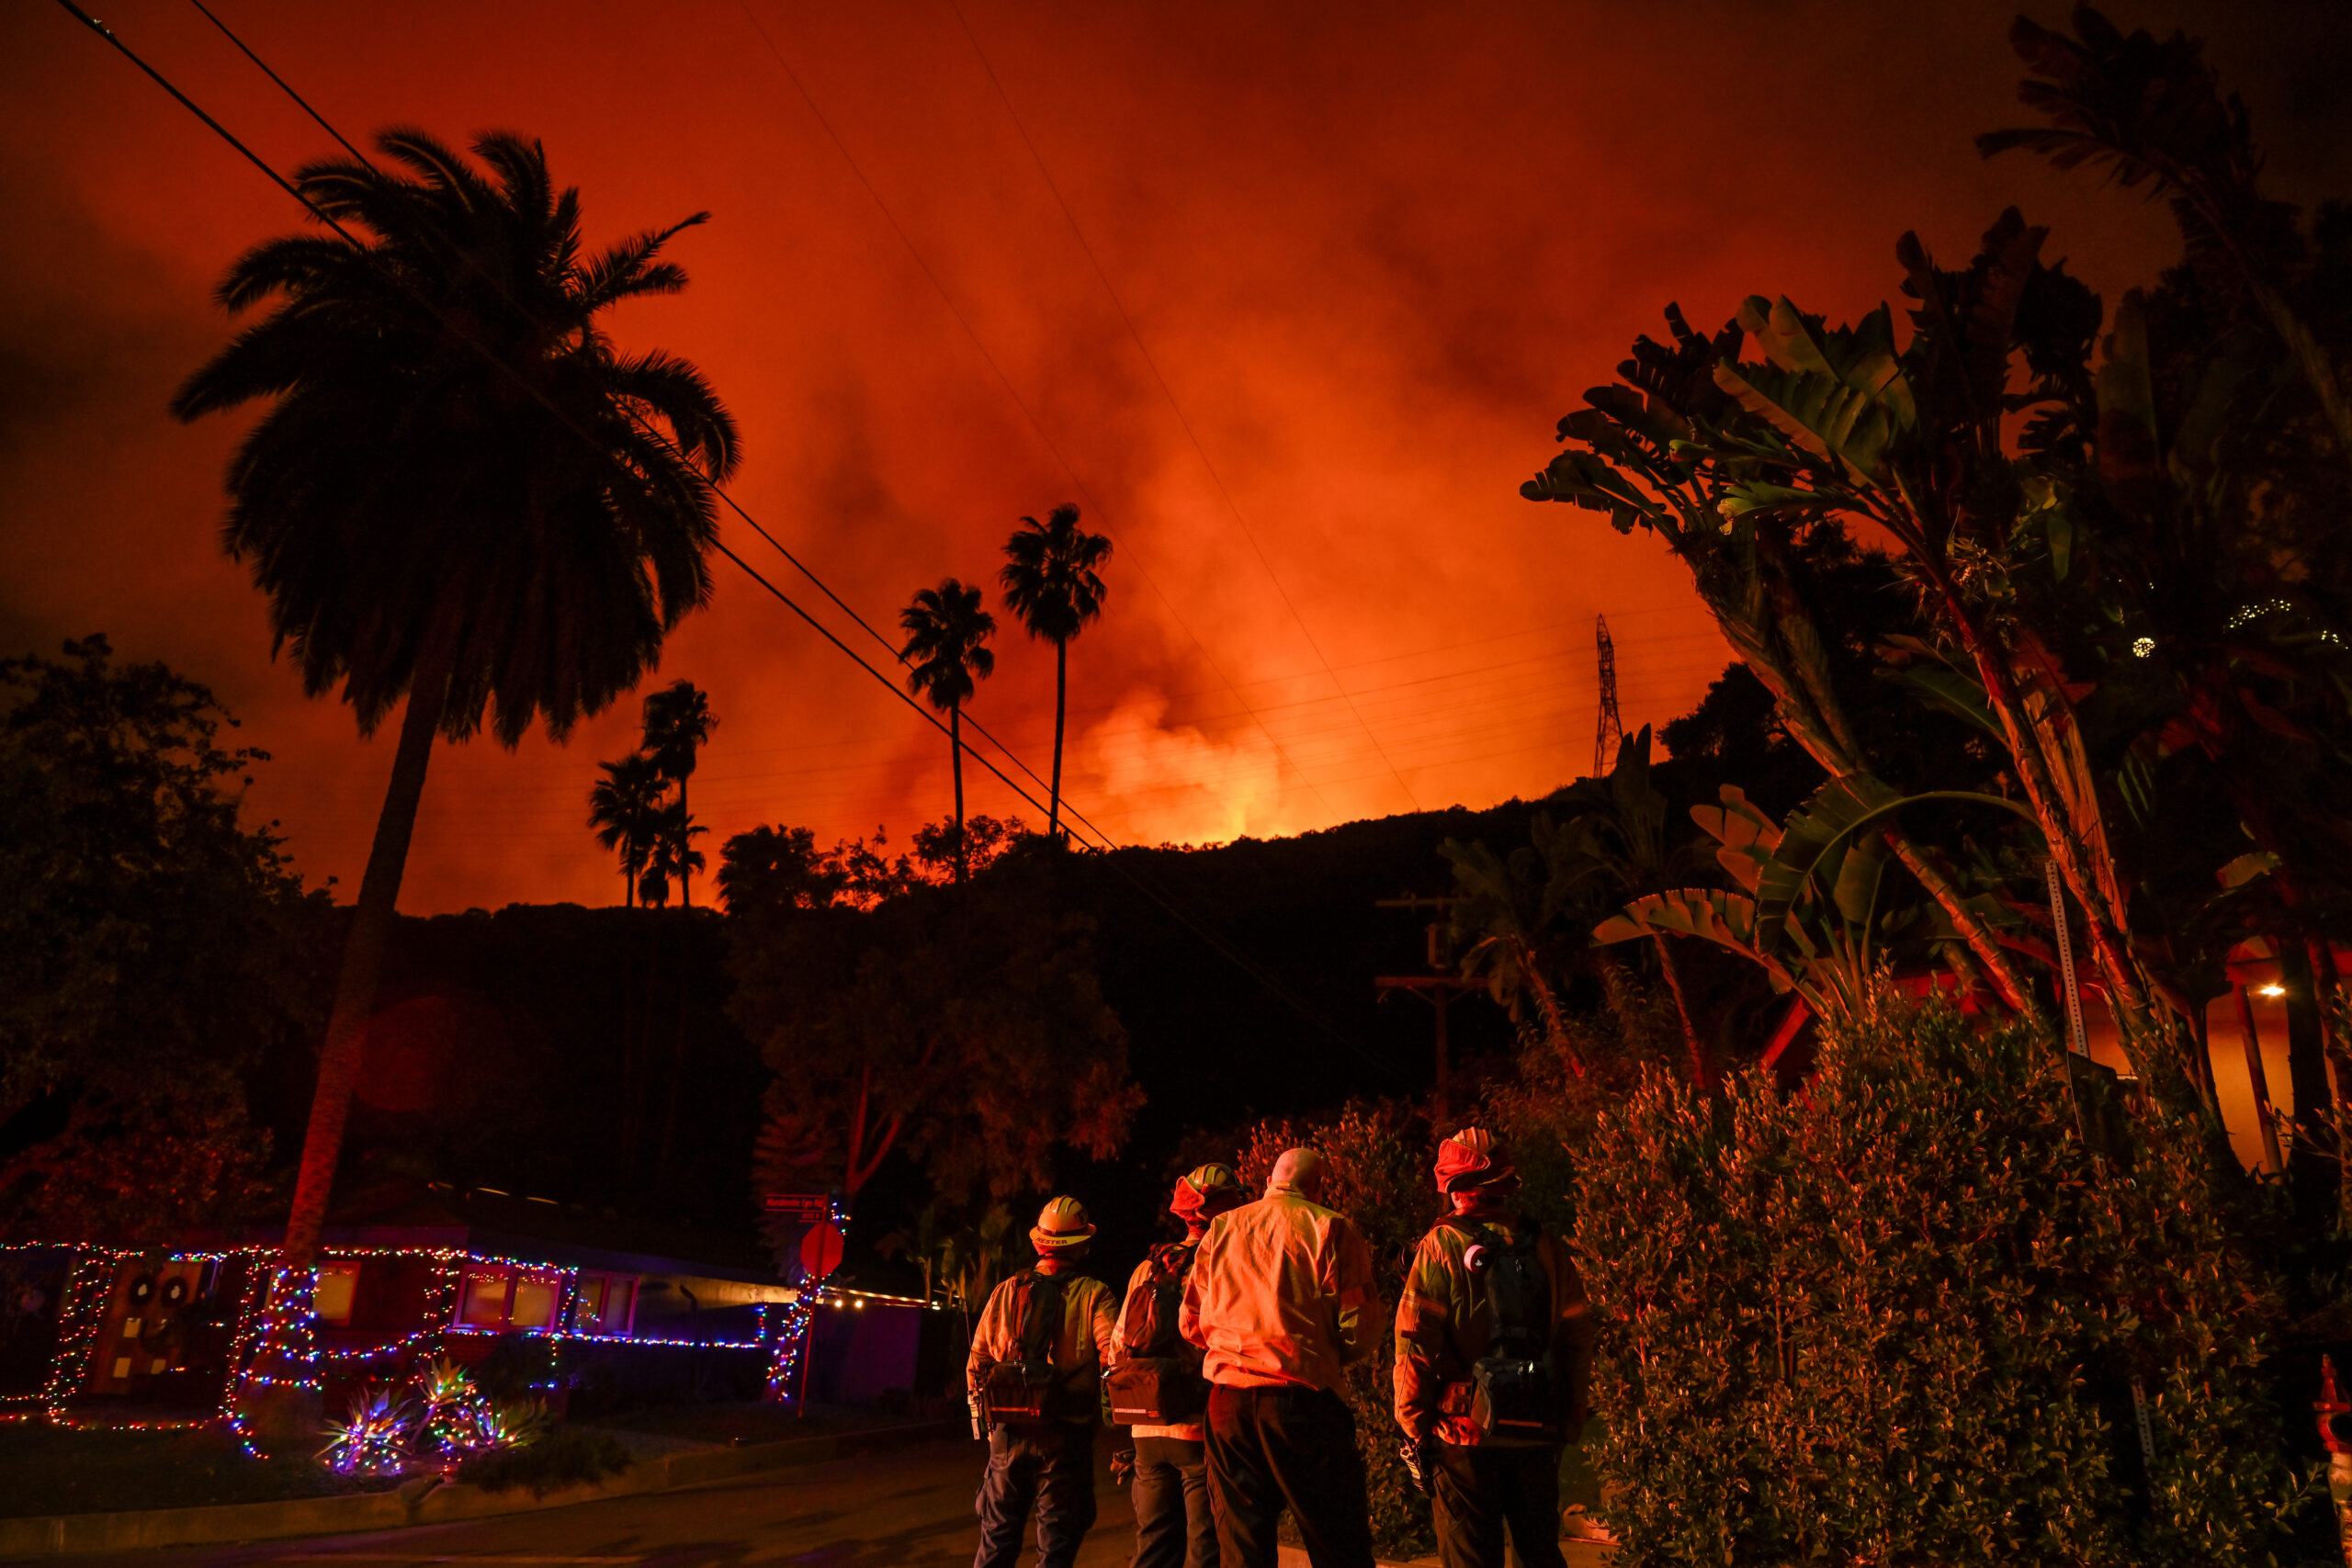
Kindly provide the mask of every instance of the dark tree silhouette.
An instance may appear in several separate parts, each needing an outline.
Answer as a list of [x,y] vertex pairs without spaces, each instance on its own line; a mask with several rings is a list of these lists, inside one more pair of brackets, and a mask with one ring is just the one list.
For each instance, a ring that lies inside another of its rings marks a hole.
[[634,907],[638,884],[651,853],[656,818],[666,794],[667,784],[654,758],[637,752],[620,760],[597,764],[606,777],[591,788],[589,822],[601,847],[618,853],[625,887],[625,907]]
[[[651,761],[661,777],[678,784],[678,807],[685,813],[688,804],[688,783],[695,768],[699,749],[707,741],[718,720],[708,705],[707,694],[683,678],[663,690],[646,696],[643,705],[643,751]],[[697,856],[690,865],[683,858],[678,863],[682,907],[691,908],[690,873],[702,865]]]
[[670,801],[653,812],[647,863],[640,876],[639,897],[650,908],[667,907],[672,883],[683,883],[691,874],[704,870],[707,863],[703,852],[692,847],[692,840],[708,829],[693,822],[683,801]]
[[319,210],[359,237],[303,232],[264,242],[232,265],[218,296],[232,312],[277,303],[189,378],[171,405],[183,421],[262,400],[272,404],[232,459],[224,543],[268,598],[277,646],[290,649],[311,695],[339,688],[368,734],[406,699],[399,741],[328,1023],[286,1242],[287,1265],[304,1269],[316,1256],[349,1100],[435,735],[465,739],[486,722],[511,747],[541,717],[556,739],[634,685],[656,658],[665,633],[711,592],[704,553],[714,535],[710,486],[735,467],[734,423],[695,367],[661,352],[622,354],[604,332],[603,312],[630,297],[679,292],[684,272],[657,258],[668,240],[705,216],[583,256],[577,189],[554,186],[539,143],[502,132],[474,141],[475,164],[424,131],[395,128],[377,139],[387,166],[336,160],[304,166],[296,184]]
[[323,893],[305,897],[276,833],[241,819],[241,798],[267,753],[220,744],[234,722],[208,689],[159,663],[119,662],[101,635],[64,642],[64,660],[0,659],[0,1240],[95,1234],[141,1243],[181,1242],[192,1227],[243,1223],[261,1194],[268,1139],[248,1114],[247,1084],[273,1052],[299,1052],[318,1027],[311,983],[328,952],[318,935]]
[[1079,528],[1080,508],[1067,503],[1054,508],[1045,525],[1028,515],[1003,548],[1009,564],[999,572],[1007,604],[1032,637],[1052,641],[1057,652],[1057,707],[1050,791],[1048,838],[1060,844],[1058,820],[1068,692],[1067,648],[1086,624],[1099,616],[1108,591],[1096,570],[1112,553],[1111,540]]
[[997,626],[993,616],[980,607],[981,591],[952,577],[944,579],[937,589],[919,590],[899,620],[910,636],[899,656],[914,662],[909,675],[909,689],[949,715],[954,782],[956,881],[968,880],[968,857],[964,841],[965,809],[961,760],[960,707],[974,694],[978,681],[993,673],[994,652],[983,645]]

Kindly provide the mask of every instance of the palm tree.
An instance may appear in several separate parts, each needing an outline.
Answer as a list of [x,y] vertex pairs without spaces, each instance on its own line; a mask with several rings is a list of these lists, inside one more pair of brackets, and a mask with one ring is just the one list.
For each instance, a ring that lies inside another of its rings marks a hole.
[[390,777],[337,982],[286,1239],[287,1279],[300,1279],[316,1257],[365,1025],[370,1012],[435,735],[463,739],[485,724],[510,748],[541,717],[556,739],[639,681],[672,627],[711,592],[705,553],[714,536],[711,488],[736,466],[736,426],[699,371],[665,353],[622,354],[600,321],[606,310],[632,297],[679,292],[685,274],[657,256],[671,238],[706,215],[582,255],[578,191],[554,187],[539,143],[500,132],[473,142],[474,162],[422,131],[396,128],[377,138],[384,165],[337,160],[307,164],[295,177],[301,195],[354,237],[305,231],[264,242],[232,264],[218,296],[232,312],[277,302],[187,380],[171,407],[186,422],[261,400],[271,405],[231,461],[223,542],[267,597],[277,647],[290,649],[310,695],[339,688],[367,735],[406,700]]
[[597,764],[606,776],[592,787],[590,824],[601,847],[618,852],[625,886],[625,907],[634,907],[638,881],[651,852],[654,821],[667,791],[667,783],[653,758],[637,752],[618,761]]
[[[695,770],[699,748],[707,741],[718,720],[708,706],[707,694],[684,678],[643,699],[643,750],[662,778],[678,784],[678,807],[684,812],[688,801],[688,782]],[[680,879],[682,907],[691,908],[690,880],[682,863]],[[692,869],[701,869],[698,856]]]
[[[1671,801],[1651,783],[1651,728],[1645,725],[1635,737],[1623,741],[1609,776],[1577,780],[1559,800],[1567,816],[1546,850],[1562,908],[1579,907],[1589,915],[1615,909],[1632,899],[1684,885],[1699,864],[1689,844],[1678,842],[1668,830],[1674,814]],[[1668,932],[1652,931],[1663,979],[1674,1001],[1695,1085],[1708,1089],[1715,1083],[1712,1060],[1699,1032]]]
[[934,707],[949,715],[954,778],[956,879],[959,884],[968,880],[968,860],[964,840],[964,795],[961,761],[960,709],[975,692],[978,681],[993,673],[994,652],[983,645],[997,626],[993,616],[981,607],[981,590],[948,577],[935,589],[919,590],[900,617],[901,627],[910,634],[899,657],[914,661],[908,677],[910,692],[927,697]]
[[1066,717],[1068,647],[1087,623],[1098,617],[1108,592],[1096,570],[1113,552],[1108,537],[1086,533],[1079,527],[1080,509],[1067,502],[1052,510],[1045,525],[1028,515],[1003,548],[1010,563],[999,572],[1007,604],[1033,637],[1050,639],[1057,650],[1057,709],[1049,800],[1049,840],[1059,844],[1058,814]]

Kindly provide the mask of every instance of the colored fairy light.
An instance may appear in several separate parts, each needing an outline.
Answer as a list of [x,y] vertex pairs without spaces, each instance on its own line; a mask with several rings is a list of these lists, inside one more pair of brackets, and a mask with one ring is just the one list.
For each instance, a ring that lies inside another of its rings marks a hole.
[[[332,1247],[322,1250],[324,1261],[388,1258],[429,1259],[435,1265],[420,1326],[379,1344],[322,1346],[311,1304],[318,1271],[306,1269],[298,1277],[275,1265],[276,1248],[174,1251],[162,1257],[166,1265],[243,1259],[254,1265],[238,1296],[221,1404],[213,1414],[193,1419],[104,1423],[113,1428],[165,1429],[225,1425],[251,1455],[262,1452],[238,1409],[240,1393],[247,1388],[292,1387],[322,1392],[327,1376],[402,1375],[401,1359],[414,1358],[406,1374],[421,1380],[451,1335],[513,1333],[558,1343],[604,1344],[784,1354],[783,1365],[771,1364],[771,1388],[789,1375],[808,1314],[797,1303],[759,1304],[759,1336],[751,1339],[682,1338],[573,1331],[560,1325],[571,1322],[580,1295],[580,1269],[530,1258],[432,1247]],[[0,1398],[0,1402],[35,1407],[0,1413],[0,1421],[42,1417],[55,1424],[72,1424],[65,1402],[85,1383],[124,1260],[151,1254],[95,1244],[0,1243],[0,1254],[57,1250],[74,1255],[58,1304],[58,1334],[40,1392]],[[516,1330],[478,1327],[457,1323],[468,1271],[514,1271],[550,1280],[557,1286],[554,1325]]]

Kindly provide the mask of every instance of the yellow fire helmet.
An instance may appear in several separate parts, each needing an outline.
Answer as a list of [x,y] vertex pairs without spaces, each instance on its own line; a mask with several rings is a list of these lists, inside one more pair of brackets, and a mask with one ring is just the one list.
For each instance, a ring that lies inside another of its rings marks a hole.
[[1196,1168],[1177,1182],[1170,1211],[1187,1223],[1204,1222],[1246,1201],[1247,1196],[1230,1166],[1213,1162]]
[[1029,1235],[1034,1247],[1042,1254],[1082,1247],[1094,1236],[1096,1231],[1083,1205],[1074,1198],[1059,1195],[1046,1204]]

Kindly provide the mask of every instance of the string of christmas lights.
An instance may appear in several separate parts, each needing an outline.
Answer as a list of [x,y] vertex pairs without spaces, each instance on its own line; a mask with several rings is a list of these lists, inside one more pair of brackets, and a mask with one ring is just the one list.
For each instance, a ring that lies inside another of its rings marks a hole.
[[[427,1258],[435,1263],[435,1286],[424,1308],[425,1325],[379,1346],[325,1346],[314,1309],[319,1270],[289,1270],[275,1265],[276,1249],[259,1247],[159,1252],[92,1244],[0,1243],[0,1254],[41,1250],[74,1254],[59,1305],[57,1338],[40,1393],[0,1399],[40,1407],[39,1416],[62,1424],[68,1418],[64,1402],[81,1385],[103,1334],[124,1259],[145,1258],[161,1265],[245,1261],[252,1265],[238,1294],[221,1404],[213,1415],[184,1420],[107,1423],[118,1427],[174,1430],[223,1423],[258,1458],[262,1452],[239,1409],[240,1394],[248,1388],[322,1389],[328,1374],[345,1375],[413,1352],[420,1376],[452,1335],[486,1336],[513,1333],[553,1341],[772,1353],[769,1384],[772,1394],[789,1382],[822,1289],[808,1292],[809,1300],[759,1304],[759,1334],[752,1339],[696,1339],[581,1332],[563,1327],[577,1309],[582,1269],[520,1258],[432,1247],[332,1247],[322,1249],[327,1260],[361,1260],[372,1258]],[[556,1279],[560,1307],[554,1326],[515,1330],[455,1323],[467,1272],[499,1269]],[[35,1411],[0,1412],[0,1420],[38,1418]],[[768,1305],[780,1308],[772,1326]]]
[[[823,1280],[806,1282],[794,1301],[781,1304],[781,1332],[774,1338],[764,1398],[781,1403],[792,1397],[789,1391],[792,1379],[809,1351],[815,1308],[823,1303],[826,1292]],[[838,1200],[828,1199],[828,1223],[841,1232],[845,1245],[847,1214]]]

